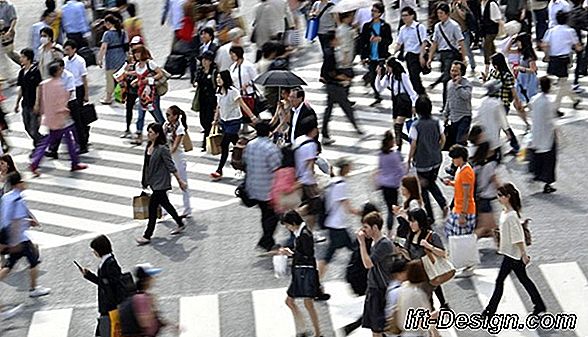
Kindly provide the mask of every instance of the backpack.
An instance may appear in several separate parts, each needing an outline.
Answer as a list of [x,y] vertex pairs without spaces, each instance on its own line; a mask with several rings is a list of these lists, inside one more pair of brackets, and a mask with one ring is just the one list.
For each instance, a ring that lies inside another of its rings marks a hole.
[[136,336],[141,335],[142,329],[138,322],[136,317],[135,312],[133,305],[135,296],[132,296],[125,299],[118,307],[120,322],[121,332],[122,336]]
[[317,215],[317,222],[320,227],[324,229],[326,221],[330,213],[338,206],[336,206],[331,209],[328,206],[328,194],[334,186],[344,182],[344,180],[341,180],[334,182],[327,185],[324,190],[323,195],[319,197],[321,201],[321,206]]

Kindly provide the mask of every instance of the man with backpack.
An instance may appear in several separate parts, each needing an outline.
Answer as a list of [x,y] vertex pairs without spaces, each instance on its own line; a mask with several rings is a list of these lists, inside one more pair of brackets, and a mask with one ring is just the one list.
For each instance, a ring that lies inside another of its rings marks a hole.
[[321,209],[321,205],[320,192],[314,171],[315,163],[318,157],[319,148],[318,143],[315,139],[318,134],[318,121],[312,116],[308,116],[302,119],[299,128],[299,132],[304,133],[293,141],[294,154],[297,180],[302,186],[303,195],[301,200],[306,209],[306,213],[305,221],[312,231],[316,222],[316,217]]

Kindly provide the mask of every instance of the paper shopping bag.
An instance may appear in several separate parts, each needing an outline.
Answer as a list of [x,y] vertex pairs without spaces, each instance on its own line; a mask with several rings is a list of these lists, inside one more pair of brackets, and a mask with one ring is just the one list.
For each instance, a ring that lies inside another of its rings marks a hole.
[[141,220],[148,219],[149,215],[148,207],[150,198],[150,196],[146,194],[141,194],[143,195],[133,197],[133,217],[134,219]]
[[182,143],[184,150],[184,152],[189,152],[193,150],[193,145],[191,139],[187,130],[186,131],[183,138],[182,139]]
[[477,237],[473,234],[469,234],[467,235],[449,236],[448,240],[449,246],[449,257],[455,268],[459,269],[474,266],[480,264],[480,258],[477,246]]
[[207,137],[206,144],[207,153],[211,154],[212,155],[217,155],[221,153],[221,144],[223,135],[222,135],[217,124],[215,124],[212,128],[209,136]]
[[110,337],[122,337],[122,333],[121,329],[120,318],[118,309],[116,309],[109,312],[110,326]]

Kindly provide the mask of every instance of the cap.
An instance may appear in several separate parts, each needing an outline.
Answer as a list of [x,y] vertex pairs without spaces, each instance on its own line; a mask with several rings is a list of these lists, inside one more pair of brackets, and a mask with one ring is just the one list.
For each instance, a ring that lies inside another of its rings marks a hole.
[[352,164],[353,161],[348,157],[342,157],[337,159],[336,159],[333,165],[338,168],[341,168],[349,165]]
[[130,45],[143,44],[144,44],[143,38],[140,36],[135,36],[131,39],[130,44]]
[[235,27],[228,31],[227,36],[228,40],[232,40],[244,36],[244,32],[241,28],[237,27]]
[[157,275],[162,272],[162,269],[153,267],[150,263],[142,263],[144,264],[140,264],[136,265],[137,276],[140,277],[140,274],[143,273],[147,275],[148,276],[153,277]]
[[483,86],[487,91],[487,95],[491,95],[494,94],[500,90],[502,86],[502,84],[500,80],[492,80],[484,83]]

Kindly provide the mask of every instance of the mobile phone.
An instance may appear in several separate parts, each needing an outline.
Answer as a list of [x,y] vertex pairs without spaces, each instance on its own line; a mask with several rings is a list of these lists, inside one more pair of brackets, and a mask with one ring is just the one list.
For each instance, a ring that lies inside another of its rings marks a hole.
[[78,269],[83,270],[83,269],[76,260],[73,260],[73,262],[77,267]]

